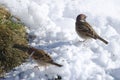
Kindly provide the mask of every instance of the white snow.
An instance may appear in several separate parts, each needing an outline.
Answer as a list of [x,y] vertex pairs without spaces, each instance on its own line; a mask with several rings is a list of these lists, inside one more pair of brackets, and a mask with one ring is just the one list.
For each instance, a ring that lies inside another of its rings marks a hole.
[[[33,61],[32,60],[24,63],[13,70],[11,72],[7,73],[7,75],[4,79],[0,79],[1,80],[56,80],[55,78],[61,77],[62,79],[63,80],[120,80],[120,75],[119,77],[120,71],[120,28],[119,30],[120,24],[120,4],[119,6],[120,0],[93,0],[95,1],[87,0],[0,0],[0,4],[5,6],[9,9],[12,14],[20,18],[22,22],[23,23],[30,29],[26,31],[30,34],[34,34],[38,37],[34,40],[30,42],[30,45],[35,47],[39,49],[44,49],[54,60],[56,62],[63,65],[63,67],[59,68],[55,66],[50,66],[46,68],[42,67],[38,68],[34,68],[37,64]],[[104,38],[109,41],[109,44],[107,45],[98,40],[91,40],[89,41],[85,44],[81,42],[77,42],[82,38],[79,38],[75,31],[75,20],[76,16],[81,13],[83,13],[87,15],[87,20],[93,27],[97,32],[100,35]]]

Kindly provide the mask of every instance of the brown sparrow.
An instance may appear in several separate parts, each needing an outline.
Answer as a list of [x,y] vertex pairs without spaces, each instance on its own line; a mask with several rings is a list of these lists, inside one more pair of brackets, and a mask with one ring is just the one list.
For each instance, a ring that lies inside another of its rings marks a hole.
[[76,27],[76,31],[79,36],[86,40],[87,39],[93,38],[94,39],[98,39],[102,41],[106,44],[108,44],[108,42],[99,36],[91,26],[92,25],[88,25],[90,24],[86,22],[86,15],[82,14],[79,14],[76,19],[76,24],[75,22]]
[[41,50],[31,47],[24,46],[22,45],[16,44],[12,47],[14,48],[21,49],[19,50],[27,51],[30,56],[31,58],[32,56],[32,60],[33,59],[39,64],[37,65],[46,66],[50,64],[60,67],[62,67],[62,65],[54,62],[52,58],[43,50]]
[[[33,55],[31,56],[37,63],[41,65],[45,65],[49,64],[55,65],[59,67],[61,67],[63,66],[59,64],[54,62],[52,58],[43,50],[39,50],[35,48],[31,47],[30,47],[28,51],[28,54],[31,54],[33,51]],[[48,64],[46,64],[46,63],[47,63]]]

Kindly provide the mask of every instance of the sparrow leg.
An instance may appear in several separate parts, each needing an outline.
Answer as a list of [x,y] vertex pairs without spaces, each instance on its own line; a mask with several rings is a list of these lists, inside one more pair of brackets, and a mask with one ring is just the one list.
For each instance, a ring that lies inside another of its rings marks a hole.
[[81,41],[80,40],[77,42],[85,42],[85,40]]
[[79,40],[77,42],[76,40],[73,44],[77,46],[82,45],[80,44],[84,42]]
[[88,40],[86,38],[83,42],[83,46],[86,47],[88,46],[88,42],[87,44]]
[[29,58],[30,59],[35,52],[34,50],[30,55]]

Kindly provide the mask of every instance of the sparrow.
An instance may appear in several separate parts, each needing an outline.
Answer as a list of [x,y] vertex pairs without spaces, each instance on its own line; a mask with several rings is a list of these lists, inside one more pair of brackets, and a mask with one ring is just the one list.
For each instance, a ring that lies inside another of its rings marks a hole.
[[75,26],[76,30],[76,31],[79,36],[80,37],[81,37],[86,40],[91,38],[95,39],[99,39],[100,40],[106,44],[108,44],[108,41],[105,40],[97,34],[90,24],[87,22],[86,21],[86,17],[88,17],[84,14],[79,14],[76,18],[76,23],[75,24],[76,28]]
[[60,67],[62,67],[62,65],[55,62],[53,60],[51,57],[51,56],[48,55],[44,50],[40,50],[33,47],[29,47],[17,44],[15,44],[14,43],[13,48],[15,48],[25,51],[29,54],[31,58],[35,60],[38,64],[38,65],[43,66],[48,66],[50,64]]

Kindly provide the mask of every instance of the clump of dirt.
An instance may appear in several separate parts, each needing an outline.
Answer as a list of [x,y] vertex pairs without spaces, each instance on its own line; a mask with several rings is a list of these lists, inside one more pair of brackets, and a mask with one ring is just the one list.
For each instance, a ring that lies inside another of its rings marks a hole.
[[27,46],[28,44],[26,30],[24,25],[17,22],[14,22],[12,19],[13,16],[10,14],[8,10],[5,9],[7,8],[1,7],[0,8],[0,76],[3,76],[3,74],[9,71],[15,67],[18,66],[25,61],[26,58],[28,58],[28,54],[25,52],[21,50],[14,48],[13,47],[14,44],[21,44]]

